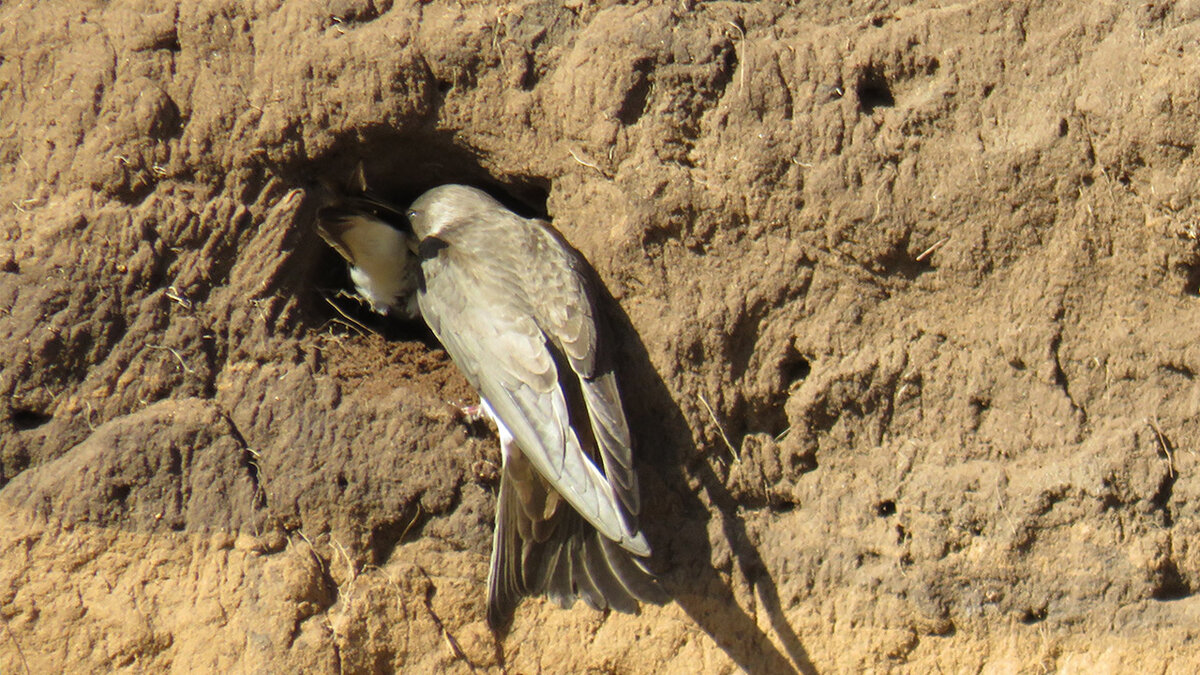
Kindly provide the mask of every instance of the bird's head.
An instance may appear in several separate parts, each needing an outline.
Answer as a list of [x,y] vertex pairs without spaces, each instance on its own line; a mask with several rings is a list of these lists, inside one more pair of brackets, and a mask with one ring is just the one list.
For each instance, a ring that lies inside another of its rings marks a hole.
[[437,237],[450,228],[459,224],[472,222],[504,208],[499,202],[482,190],[463,185],[449,184],[430,189],[415,200],[405,214],[410,222],[417,239],[422,240],[429,236]]

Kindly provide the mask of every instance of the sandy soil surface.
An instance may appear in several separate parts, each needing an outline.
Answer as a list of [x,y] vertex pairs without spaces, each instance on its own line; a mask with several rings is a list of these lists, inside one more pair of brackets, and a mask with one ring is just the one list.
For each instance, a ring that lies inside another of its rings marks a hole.
[[[1200,161],[1200,3],[916,2],[556,2],[220,0],[89,3],[51,0],[0,5],[0,672],[669,672],[1193,672],[1200,661]],[[554,223],[591,261],[611,294],[626,398],[638,439],[648,529],[671,603],[626,617],[526,600],[504,640],[484,626],[484,589],[499,458],[494,431],[463,412],[474,395],[421,325],[385,324],[345,297],[346,271],[312,230],[323,183],[342,184],[360,160],[374,188],[402,203],[436,183],[470,182]]]

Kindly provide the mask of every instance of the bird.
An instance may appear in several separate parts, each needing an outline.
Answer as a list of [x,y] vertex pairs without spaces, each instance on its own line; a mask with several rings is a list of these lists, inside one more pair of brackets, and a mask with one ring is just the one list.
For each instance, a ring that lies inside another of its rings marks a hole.
[[419,269],[415,240],[411,230],[395,226],[380,216],[395,209],[368,193],[362,168],[360,164],[353,181],[353,188],[358,194],[347,196],[319,210],[316,228],[318,235],[350,265],[350,278],[359,297],[376,313],[414,319],[419,315],[415,292],[419,283]]
[[[354,285],[376,311],[389,311],[405,299],[384,297],[411,265],[416,275],[415,298],[420,315],[479,396],[484,413],[495,423],[501,443],[502,462],[487,586],[487,622],[494,631],[504,631],[522,597],[545,594],[567,609],[579,598],[592,608],[637,613],[641,602],[661,604],[666,596],[650,568],[651,548],[638,523],[641,506],[631,435],[618,388],[609,335],[597,307],[593,276],[585,260],[546,220],[520,217],[481,189],[449,183],[426,191],[404,212],[374,197],[354,202],[353,207],[373,206],[375,213],[334,211],[343,230],[328,228],[322,236],[361,273]],[[388,234],[377,226],[382,215],[402,216],[407,223]],[[416,258],[385,254],[403,243]],[[370,251],[358,250],[367,241],[376,242]],[[372,233],[387,234],[386,246]]]

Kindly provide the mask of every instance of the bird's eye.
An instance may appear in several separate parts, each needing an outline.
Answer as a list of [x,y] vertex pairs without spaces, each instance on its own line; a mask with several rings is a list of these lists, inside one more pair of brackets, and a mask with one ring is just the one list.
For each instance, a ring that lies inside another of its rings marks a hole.
[[415,210],[409,209],[406,214],[407,217],[410,221],[416,218],[418,214],[419,213]]

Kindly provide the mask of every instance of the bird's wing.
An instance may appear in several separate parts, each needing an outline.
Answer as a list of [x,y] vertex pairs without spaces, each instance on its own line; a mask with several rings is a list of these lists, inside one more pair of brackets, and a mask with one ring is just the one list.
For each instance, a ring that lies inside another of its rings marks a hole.
[[636,477],[633,467],[631,438],[608,352],[602,349],[602,337],[593,297],[587,282],[587,272],[583,259],[544,222],[531,221],[528,228],[537,263],[528,265],[524,279],[532,311],[538,323],[555,346],[564,353],[577,377],[588,418],[606,474],[625,508],[634,516],[640,512],[640,500]]
[[[583,450],[571,424],[571,417],[552,346],[558,341],[547,337],[531,309],[523,275],[538,276],[543,265],[558,263],[540,258],[516,228],[480,228],[443,228],[439,244],[431,246],[428,238],[421,246],[426,258],[422,263],[424,288],[418,295],[423,316],[460,369],[507,428],[537,472],[589,522],[603,534],[637,555],[649,555],[649,548],[640,531],[630,525],[620,506],[625,501],[618,492],[628,481],[618,479],[612,484]],[[563,348],[572,363],[579,350]],[[603,400],[603,394],[584,394],[585,399]],[[466,236],[473,231],[487,236]],[[561,293],[549,288],[551,296]]]

